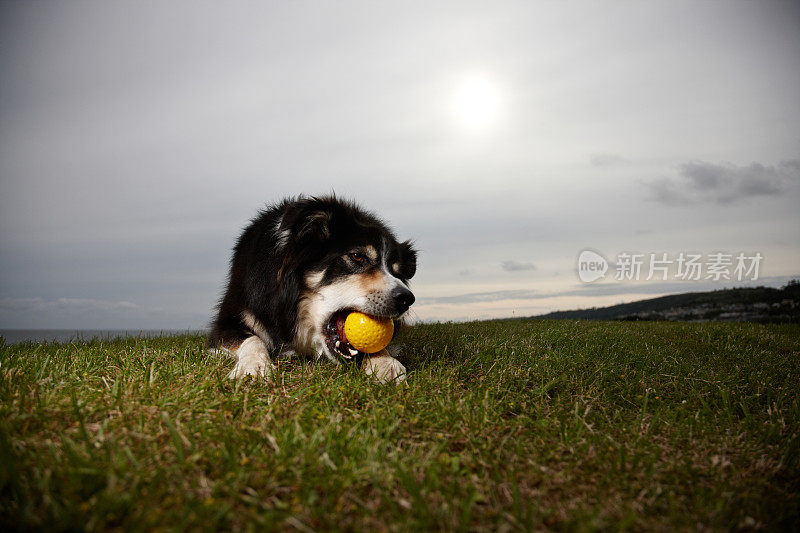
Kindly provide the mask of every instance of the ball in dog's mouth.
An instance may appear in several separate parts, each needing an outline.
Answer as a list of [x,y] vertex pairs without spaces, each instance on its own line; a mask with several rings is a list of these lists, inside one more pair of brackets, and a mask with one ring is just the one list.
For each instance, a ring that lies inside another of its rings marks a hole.
[[331,353],[338,355],[348,362],[366,354],[354,348],[348,341],[344,331],[345,319],[352,310],[342,310],[333,314],[326,325],[325,332],[326,343]]

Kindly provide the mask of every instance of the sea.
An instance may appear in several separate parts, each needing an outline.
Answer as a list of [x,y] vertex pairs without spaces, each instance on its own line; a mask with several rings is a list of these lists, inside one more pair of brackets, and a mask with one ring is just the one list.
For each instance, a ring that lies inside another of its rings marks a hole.
[[7,345],[29,342],[36,343],[44,343],[55,342],[62,343],[90,341],[94,339],[103,340],[109,340],[121,338],[151,338],[184,334],[200,335],[206,332],[199,330],[181,330],[165,329],[161,330],[145,329],[94,330],[88,329],[77,330],[65,329],[0,329],[0,335]]

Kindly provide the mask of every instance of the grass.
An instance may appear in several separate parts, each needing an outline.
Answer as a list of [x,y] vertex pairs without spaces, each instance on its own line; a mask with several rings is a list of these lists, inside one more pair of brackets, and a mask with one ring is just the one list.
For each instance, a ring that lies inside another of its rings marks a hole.
[[378,386],[353,369],[291,361],[282,363],[279,383],[225,380],[232,362],[204,353],[201,337],[181,336],[157,339],[0,347],[0,528],[61,530],[245,529],[312,530],[502,530],[799,529],[800,521],[800,326],[790,325],[581,322],[526,320],[414,326],[401,334],[402,359],[411,372],[407,387]]

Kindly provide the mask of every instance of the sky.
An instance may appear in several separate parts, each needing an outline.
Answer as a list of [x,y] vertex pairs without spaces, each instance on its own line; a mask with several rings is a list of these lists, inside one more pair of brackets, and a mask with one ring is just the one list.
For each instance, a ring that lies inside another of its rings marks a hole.
[[[400,239],[413,238],[420,252],[412,319],[457,320],[534,315],[554,310],[608,305],[677,292],[755,285],[781,286],[800,273],[800,1],[667,1],[561,2],[0,2],[0,328],[119,328],[194,329],[206,326],[224,286],[231,246],[257,210],[286,196],[334,193],[357,201],[389,222]],[[758,277],[723,279],[684,280],[676,275],[679,254],[699,253],[707,270],[713,254],[760,256]],[[646,260],[640,280],[623,278],[625,254],[666,255],[671,271],[648,281]],[[607,275],[591,283],[580,280],[578,258],[586,249],[608,261]]]

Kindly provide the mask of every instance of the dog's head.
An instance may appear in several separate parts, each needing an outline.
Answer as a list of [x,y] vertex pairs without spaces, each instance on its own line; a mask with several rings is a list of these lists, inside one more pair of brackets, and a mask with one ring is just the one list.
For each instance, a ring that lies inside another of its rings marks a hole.
[[375,216],[350,203],[331,197],[302,200],[292,205],[284,215],[279,228],[279,239],[286,251],[278,278],[294,277],[299,289],[295,338],[301,344],[333,359],[351,359],[358,354],[346,341],[342,332],[342,323],[347,312],[355,310],[368,314],[400,320],[416,299],[408,286],[408,281],[416,272],[417,252],[409,241],[399,242],[387,225]]

